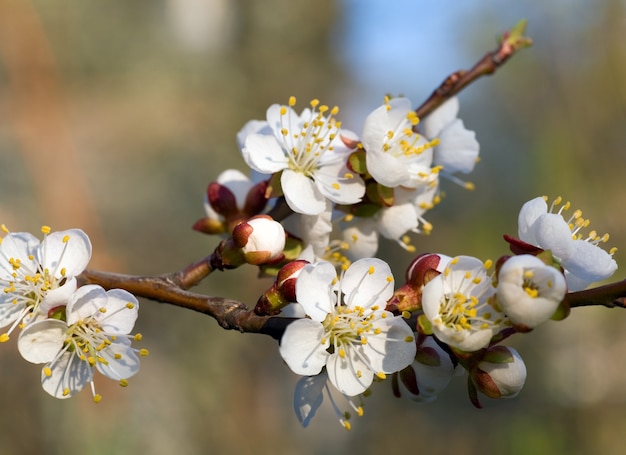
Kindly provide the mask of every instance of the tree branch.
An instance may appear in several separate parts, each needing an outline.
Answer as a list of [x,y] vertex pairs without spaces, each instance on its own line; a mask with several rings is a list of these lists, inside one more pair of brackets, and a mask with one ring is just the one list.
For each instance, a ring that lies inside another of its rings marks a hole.
[[237,330],[241,332],[265,334],[279,340],[286,327],[294,319],[288,318],[261,316],[257,315],[243,303],[232,299],[208,296],[190,292],[180,288],[176,277],[181,276],[182,272],[154,277],[145,277],[105,272],[93,270],[85,270],[78,278],[81,285],[90,284],[97,284],[106,289],[121,288],[137,296],[203,313],[215,319],[222,328],[229,330]]
[[523,36],[526,24],[526,21],[522,20],[510,31],[505,33],[502,38],[499,47],[493,51],[489,52],[483,57],[469,70],[459,70],[449,75],[424,103],[415,110],[419,118],[425,117],[431,113],[448,99],[457,94],[467,86],[479,78],[483,76],[492,74],[518,51],[532,44],[532,39]]

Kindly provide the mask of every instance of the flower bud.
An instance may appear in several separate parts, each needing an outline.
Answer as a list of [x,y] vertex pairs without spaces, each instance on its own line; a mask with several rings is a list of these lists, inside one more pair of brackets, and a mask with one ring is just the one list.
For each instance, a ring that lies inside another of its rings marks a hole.
[[267,204],[266,192],[267,182],[263,181],[256,184],[238,170],[230,169],[221,173],[216,181],[209,184],[205,195],[204,208],[207,216],[198,220],[193,226],[194,230],[210,234],[229,234],[238,223],[262,212]]
[[470,372],[471,380],[479,391],[491,398],[511,398],[516,396],[521,390],[525,382],[527,372],[524,362],[515,349],[504,346],[494,346],[487,351],[482,359],[474,369]]
[[530,255],[520,255],[508,258],[500,268],[498,276],[497,301],[502,311],[508,316],[514,327],[520,331],[527,331],[550,319],[557,309],[566,294],[566,283],[563,274],[552,266],[547,265],[537,257]]
[[295,286],[297,278],[301,271],[309,262],[304,260],[297,260],[289,263],[282,267],[278,273],[276,280],[272,286],[260,297],[255,307],[255,313],[261,315],[272,315],[276,314],[289,303],[296,302]]
[[417,341],[418,345],[415,360],[411,365],[400,372],[399,377],[402,384],[406,389],[411,400],[419,402],[430,402],[435,400],[438,394],[446,388],[455,373],[455,368],[448,353],[443,350],[435,341],[431,336],[419,336]]
[[279,262],[284,257],[283,253],[286,238],[284,229],[281,224],[275,221],[271,217],[264,215],[260,215],[250,219],[246,222],[239,223],[233,230],[232,238],[236,246],[240,248],[248,264],[259,265],[271,262]]
[[394,296],[387,306],[388,311],[407,311],[411,312],[421,308],[421,291],[424,285],[433,278],[441,273],[451,258],[445,255],[427,253],[418,256],[413,260],[407,269],[406,274],[406,283],[395,292]]

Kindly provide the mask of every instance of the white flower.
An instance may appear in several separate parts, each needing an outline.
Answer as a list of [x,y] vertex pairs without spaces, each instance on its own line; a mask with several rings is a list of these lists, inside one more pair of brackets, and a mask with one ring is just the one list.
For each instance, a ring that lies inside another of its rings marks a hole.
[[[91,383],[94,400],[99,401],[101,397],[95,391],[93,383],[93,372],[94,368],[108,378],[120,381],[122,385],[139,370],[139,361],[134,349],[130,345],[132,339],[139,340],[141,335],[130,335],[138,314],[138,303],[136,298],[125,290],[115,289],[107,291],[96,285],[88,285],[79,288],[71,297],[66,307],[59,307],[54,314],[58,319],[53,318],[36,321],[24,328],[18,339],[18,350],[25,360],[37,364],[46,363],[42,370],[42,388],[55,398],[66,398],[83,389],[86,384]],[[140,350],[140,355],[147,355],[147,350]]]
[[439,169],[431,167],[433,156],[432,147],[436,142],[428,142],[424,137],[413,131],[413,127],[418,123],[418,119],[411,106],[411,102],[405,98],[386,99],[385,104],[370,113],[366,119],[361,137],[361,142],[366,152],[366,162],[367,170],[377,182],[388,187],[396,187],[401,186],[413,188],[429,183],[436,179]]
[[68,298],[77,288],[76,276],[84,270],[91,258],[91,244],[89,238],[82,230],[73,229],[51,233],[49,227],[43,226],[44,239],[40,241],[30,233],[25,232],[11,233],[3,225],[2,228],[7,234],[0,245],[0,282],[4,290],[0,295],[0,327],[11,326],[8,331],[0,335],[0,342],[7,341],[11,332],[22,322],[27,323],[34,320],[39,314],[47,315],[48,311],[57,306],[66,304]]
[[616,250],[612,248],[608,253],[599,247],[599,243],[605,243],[609,238],[608,233],[600,237],[596,231],[590,231],[585,238],[581,231],[589,227],[590,221],[582,217],[582,212],[578,209],[566,220],[562,214],[570,208],[570,203],[566,202],[554,214],[555,209],[562,203],[562,198],[557,198],[548,209],[545,197],[538,197],[525,203],[520,210],[518,221],[518,233],[521,240],[529,244],[551,251],[554,256],[565,270],[565,276],[569,291],[575,291],[584,289],[593,282],[609,278],[617,270],[617,265],[612,256]]
[[565,279],[561,272],[553,267],[547,265],[535,256],[529,255],[518,255],[510,258],[504,262],[498,274],[497,301],[503,311],[514,325],[520,325],[531,329],[550,319],[563,299],[567,290]]
[[309,376],[319,374],[325,366],[331,383],[344,395],[355,396],[365,391],[371,384],[375,375],[382,378],[409,365],[413,360],[416,350],[412,331],[403,319],[383,309],[393,293],[393,277],[388,265],[379,259],[362,259],[352,264],[339,280],[332,264],[325,262],[307,265],[299,275],[296,285],[296,296],[309,318],[297,320],[288,326],[281,340],[280,349],[281,355],[290,368],[297,374]]
[[[478,368],[471,372],[472,379],[480,391],[489,397],[494,398],[513,398],[520,392],[524,385],[527,374],[527,370],[522,358],[514,348],[503,346],[496,346],[485,354],[485,359],[478,364]],[[495,357],[494,361],[489,360],[490,356]]]
[[442,166],[444,174],[448,175],[458,172],[467,174],[471,172],[478,160],[479,150],[479,144],[475,138],[475,133],[465,128],[462,120],[458,119],[459,103],[457,97],[452,97],[435,110],[432,114],[426,117],[422,123],[424,134],[427,138],[440,140],[433,150],[434,156],[433,161],[435,166]]
[[432,225],[422,217],[426,211],[433,207],[438,200],[438,181],[435,180],[429,184],[414,189],[394,188],[394,204],[389,207],[384,207],[371,217],[347,217],[342,230],[342,237],[349,247],[345,255],[353,260],[365,257],[371,257],[375,255],[378,249],[378,234],[395,241],[406,250],[413,252],[414,248],[404,236],[409,232],[429,234],[432,229]]
[[493,307],[491,302],[494,291],[491,281],[482,262],[476,258],[465,256],[459,256],[452,259],[444,271],[425,285],[422,292],[422,307],[425,317],[430,321],[434,335],[440,340],[452,347],[463,351],[472,352],[486,347],[492,338],[499,330],[503,322],[502,317]]
[[246,138],[242,151],[244,159],[251,168],[264,174],[270,174],[281,172],[281,186],[288,205],[294,212],[312,215],[319,214],[326,209],[325,199],[341,204],[353,204],[360,201],[365,191],[364,183],[360,177],[351,172],[347,166],[347,160],[351,150],[341,141],[341,135],[350,133],[340,130],[340,122],[336,122],[333,117],[339,110],[335,107],[329,111],[327,106],[318,106],[319,102],[315,100],[311,102],[312,109],[304,109],[301,115],[296,114],[292,108],[295,104],[295,97],[289,100],[289,106],[271,105],[267,112],[267,128],[261,124],[246,125],[246,132],[240,135],[240,140]]

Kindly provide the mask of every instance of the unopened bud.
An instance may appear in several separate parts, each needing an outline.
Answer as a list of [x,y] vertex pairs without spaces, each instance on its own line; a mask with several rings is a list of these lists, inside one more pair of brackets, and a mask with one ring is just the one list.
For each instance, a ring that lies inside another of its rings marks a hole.
[[421,294],[423,286],[443,271],[451,258],[445,255],[427,253],[416,257],[411,263],[407,269],[406,276],[406,283],[397,290],[387,306],[388,311],[396,311],[400,312],[405,311],[413,312],[421,308]]
[[239,223],[233,230],[232,238],[234,242],[241,250],[247,263],[255,265],[259,265],[271,262],[278,262],[284,257],[283,252],[285,245],[285,232],[281,224],[275,221],[271,217],[264,215],[260,215],[250,219],[246,222]]
[[531,255],[512,256],[502,264],[498,272],[497,302],[501,309],[509,318],[515,327],[521,331],[527,331],[550,319],[564,298],[567,289],[564,276],[560,271],[551,266],[547,265],[538,258]]
[[296,301],[295,286],[297,278],[301,271],[308,262],[303,260],[297,260],[287,264],[281,268],[274,283],[259,299],[255,307],[255,313],[261,315],[273,315],[279,313],[282,308],[291,303]]
[[515,349],[508,347],[499,345],[488,349],[483,358],[478,364],[470,373],[471,379],[477,389],[485,395],[491,398],[511,398],[516,396],[520,392],[524,385],[527,373],[525,364]]

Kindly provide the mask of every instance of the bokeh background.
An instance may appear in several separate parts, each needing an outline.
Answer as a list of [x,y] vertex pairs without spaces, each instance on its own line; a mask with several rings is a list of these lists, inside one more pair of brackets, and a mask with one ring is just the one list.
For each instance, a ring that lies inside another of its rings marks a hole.
[[[482,0],[134,0],[0,0],[0,220],[14,231],[36,231],[44,223],[58,230],[79,226],[89,233],[95,246],[92,267],[136,274],[157,274],[177,270],[209,253],[218,241],[189,229],[203,215],[202,198],[207,184],[228,166],[246,170],[234,137],[246,120],[264,117],[266,108],[295,94],[301,105],[314,97],[340,106],[344,126],[358,130],[364,118],[388,93],[408,95],[417,106],[451,71],[469,67],[494,45],[497,34],[526,17],[535,46],[515,57],[493,77],[481,79],[461,94],[461,117],[480,140],[482,161],[470,177],[477,187],[472,193],[444,180],[445,201],[426,216],[436,226],[431,236],[414,239],[418,250],[496,258],[508,251],[500,235],[516,233],[517,213],[523,202],[539,195],[564,196],[589,217],[598,231],[610,233],[619,264],[626,249],[626,149],[626,3],[621,0],[568,0],[509,2]],[[22,361],[12,340],[0,348],[0,454],[215,454],[478,453],[622,454],[626,424],[626,312],[599,308],[576,309],[568,320],[550,323],[511,341],[528,363],[528,384],[516,400],[484,400],[485,409],[475,410],[466,397],[464,378],[457,378],[437,402],[422,405],[392,398],[387,384],[379,384],[349,433],[338,424],[327,402],[307,429],[301,429],[292,411],[292,393],[297,379],[280,360],[276,342],[264,336],[224,332],[209,317],[144,300],[138,326],[151,353],[126,389],[100,377],[96,384],[104,400],[95,406],[88,390],[67,401],[54,400],[39,388],[40,367]],[[257,281],[254,269],[248,268],[211,275],[197,290],[253,303],[269,281]],[[400,277],[411,256],[387,242],[381,252]]]

